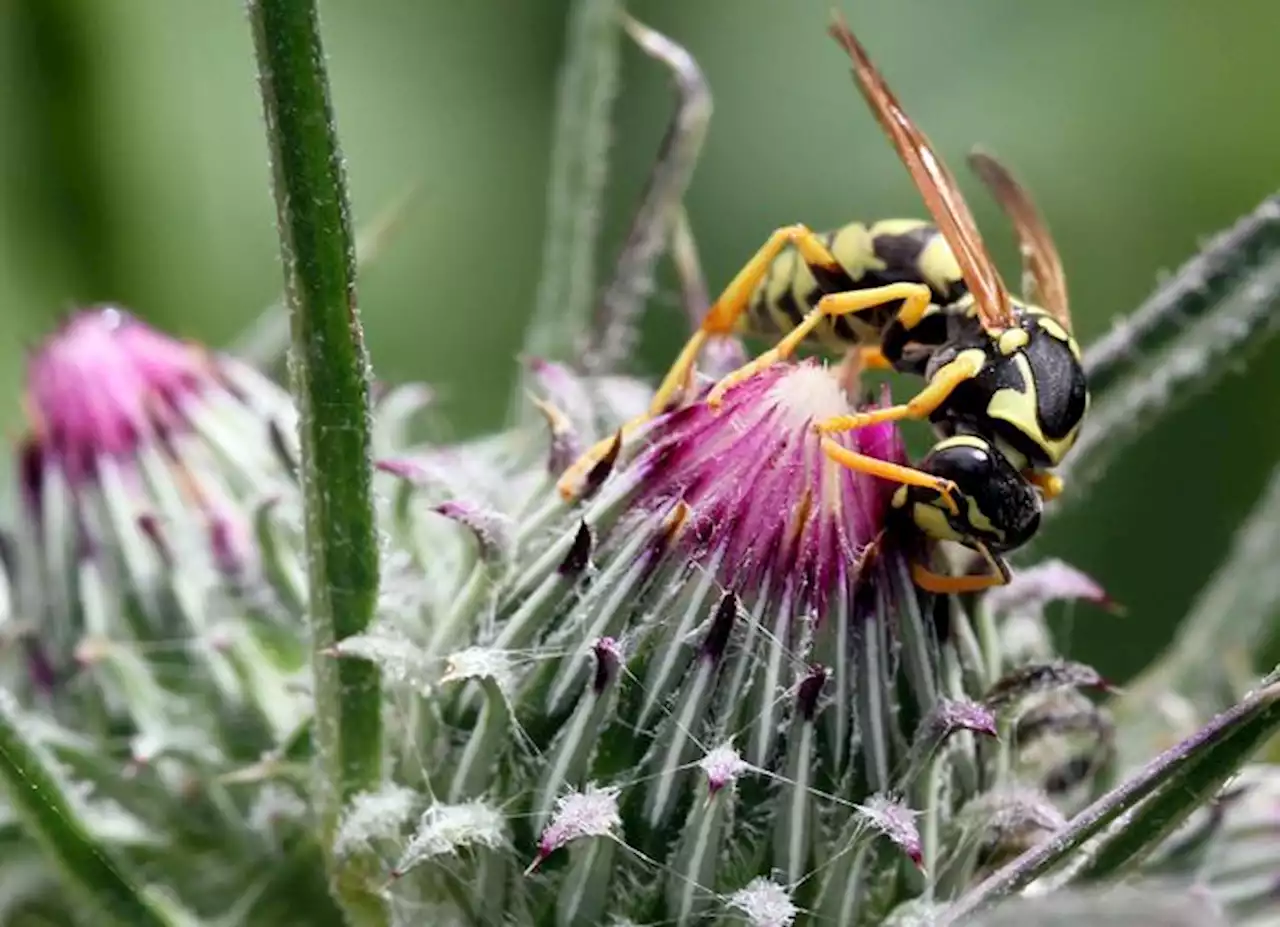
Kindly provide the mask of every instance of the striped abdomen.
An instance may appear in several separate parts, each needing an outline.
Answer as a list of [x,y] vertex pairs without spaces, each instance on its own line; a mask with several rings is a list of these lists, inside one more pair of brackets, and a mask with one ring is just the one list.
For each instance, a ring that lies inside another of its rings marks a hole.
[[[885,220],[869,227],[857,222],[818,236],[840,262],[840,272],[809,268],[792,247],[780,253],[757,288],[739,326],[744,333],[772,339],[793,329],[824,294],[876,287],[897,282],[923,283],[933,290],[935,305],[944,309],[967,293],[960,269],[948,245],[934,226],[920,220]],[[879,307],[827,320],[817,328],[809,341],[838,352],[854,345],[877,345],[902,304],[896,300]]]

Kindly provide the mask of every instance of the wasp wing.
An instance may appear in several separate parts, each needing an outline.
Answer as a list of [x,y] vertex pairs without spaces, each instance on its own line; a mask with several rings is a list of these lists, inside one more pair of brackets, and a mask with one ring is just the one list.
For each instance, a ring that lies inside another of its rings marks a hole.
[[938,157],[925,136],[904,111],[860,43],[837,13],[829,30],[850,56],[858,86],[906,166],[936,223],[955,255],[969,289],[975,300],[982,324],[986,329],[1002,330],[1013,326],[1015,321],[1008,294],[983,242],[972,215],[953,177]]
[[1010,220],[1017,236],[1024,269],[1024,296],[1044,308],[1070,331],[1071,321],[1065,274],[1059,253],[1047,225],[1026,189],[1021,185],[1006,166],[989,153],[977,149],[970,154],[969,161],[971,168],[987,187]]

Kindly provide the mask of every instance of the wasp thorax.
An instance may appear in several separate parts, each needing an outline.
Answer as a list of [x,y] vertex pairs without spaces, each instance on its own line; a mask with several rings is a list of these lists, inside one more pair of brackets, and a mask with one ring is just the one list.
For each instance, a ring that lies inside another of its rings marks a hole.
[[1005,457],[985,439],[972,435],[958,435],[943,440],[920,462],[920,469],[955,483],[954,511],[934,489],[904,485],[894,497],[894,506],[930,538],[969,544],[980,542],[993,552],[1011,551],[1027,542],[1038,528],[1041,515],[1041,501],[1038,494]]
[[1014,450],[1035,467],[1051,468],[1058,464],[1074,444],[1088,406],[1088,392],[1079,347],[1068,331],[1055,318],[1034,307],[1018,306],[1019,326],[993,333],[973,326],[932,355],[924,375],[931,380],[949,363],[964,355],[981,357],[978,372],[957,386],[930,418],[946,433],[979,433]]

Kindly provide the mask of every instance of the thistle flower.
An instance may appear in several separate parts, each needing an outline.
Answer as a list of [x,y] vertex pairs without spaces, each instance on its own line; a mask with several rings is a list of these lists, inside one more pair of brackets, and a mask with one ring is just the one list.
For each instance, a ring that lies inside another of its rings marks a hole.
[[[526,501],[486,489],[476,495],[515,514],[507,545],[486,542],[494,515],[476,504],[440,503],[445,481],[426,477],[449,454],[468,453],[468,472],[486,472],[505,456],[427,447],[382,465],[471,535],[489,585],[479,599],[454,583],[427,608],[427,631],[393,620],[339,645],[338,655],[377,661],[391,678],[430,692],[461,750],[435,749],[424,758],[429,783],[448,783],[436,812],[509,794],[513,848],[528,847],[525,889],[531,910],[554,904],[558,923],[595,923],[610,912],[649,912],[680,920],[755,909],[745,898],[781,897],[786,903],[848,918],[891,906],[896,892],[865,892],[866,881],[890,887],[900,864],[927,870],[945,855],[941,824],[974,786],[983,758],[976,740],[996,734],[995,717],[966,685],[966,662],[909,578],[903,539],[885,527],[893,485],[834,465],[823,453],[812,423],[853,408],[835,372],[813,362],[776,365],[734,387],[716,412],[698,400],[663,414],[613,446],[585,480],[582,501],[567,503],[551,490],[567,434],[576,446],[594,418],[576,398],[601,395],[597,380],[538,364],[552,465]],[[1044,671],[1007,679],[992,704],[1006,708],[1042,690],[1071,689],[1085,677]],[[841,436],[847,447],[897,463],[906,457],[897,429],[888,423]],[[431,876],[417,869],[397,881],[397,891],[421,890],[429,895]],[[614,428],[627,415],[615,402],[604,424]],[[968,625],[959,607],[943,624]],[[516,484],[480,478],[479,487]]]
[[[283,391],[234,360],[169,338],[108,307],[77,314],[33,356],[28,394],[33,433],[22,442],[15,542],[5,562],[26,659],[0,697],[1,921],[70,923],[81,904],[115,924],[395,925],[795,924],[954,925],[1009,895],[1035,888],[987,924],[1038,917],[1133,919],[1149,895],[1090,891],[1103,881],[1160,873],[1182,893],[1170,911],[1207,921],[1222,905],[1265,924],[1274,900],[1274,767],[1259,765],[1243,788],[1173,833],[1280,724],[1280,683],[1274,677],[1121,784],[1110,782],[1117,741],[1133,733],[1097,700],[1109,689],[1096,672],[1055,652],[1044,607],[1063,598],[1112,605],[1097,583],[1059,562],[1017,571],[1009,588],[980,597],[927,597],[910,582],[911,541],[886,522],[891,487],[828,462],[810,425],[853,408],[835,375],[814,362],[779,363],[735,386],[716,413],[695,396],[614,442],[572,503],[552,483],[577,452],[648,406],[643,382],[536,360],[526,370],[546,432],[517,427],[461,444],[407,446],[405,424],[428,393],[415,385],[385,392],[371,405],[353,293],[354,269],[314,11],[251,3],[276,168],[297,352],[302,455],[293,449],[294,410]],[[568,68],[565,129],[587,125],[589,150],[600,140],[613,52]],[[590,241],[571,240],[548,252],[584,255],[540,301],[568,322],[575,343],[590,287]],[[647,201],[621,266],[628,275],[650,273],[673,208]],[[840,436],[847,447],[897,463],[906,459],[898,433],[888,424]],[[646,51],[675,63],[685,98],[698,100],[696,68],[668,40],[629,22]],[[578,4],[573,37],[608,36],[609,5]],[[620,279],[602,303],[632,317],[649,280]],[[679,145],[681,168],[649,184],[650,196],[682,187],[693,158]],[[569,238],[596,227],[589,194],[568,221]],[[1270,282],[1264,277],[1231,312],[1253,318]],[[1261,545],[1252,531],[1225,574],[1239,576]],[[599,186],[599,173],[563,171],[555,186]],[[677,221],[677,265],[693,266],[687,225]],[[703,289],[682,280],[693,319]]]
[[[1108,601],[1097,586],[1060,563],[1023,573],[985,612],[922,594],[909,580],[907,539],[886,524],[893,486],[830,463],[811,424],[854,407],[835,372],[811,361],[775,365],[733,388],[717,412],[696,397],[615,443],[577,502],[553,491],[566,450],[613,431],[648,399],[635,380],[578,376],[560,365],[533,362],[546,427],[542,465],[530,462],[530,433],[522,429],[459,445],[398,447],[395,439],[426,391],[389,390],[379,404],[384,576],[376,626],[333,646],[330,658],[374,662],[385,674],[392,774],[380,789],[360,794],[343,815],[334,852],[380,860],[381,896],[406,917],[458,918],[454,882],[494,885],[467,916],[572,925],[623,915],[685,921],[738,914],[750,923],[798,923],[809,912],[838,923],[884,916],[923,889],[937,905],[1063,825],[1103,770],[1114,729],[1082,691],[1100,682],[1095,672],[1055,657],[1043,626],[1044,603],[1068,596]],[[77,656],[82,670],[44,696],[60,723],[54,743],[91,739],[65,755],[78,776],[117,797],[116,817],[154,822],[171,848],[199,838],[193,818],[154,814],[180,795],[228,831],[253,833],[249,847],[230,842],[205,862],[201,887],[166,877],[164,886],[200,912],[231,891],[246,923],[280,922],[271,884],[324,852],[305,827],[315,798],[299,775],[311,753],[298,538],[281,515],[300,505],[282,430],[283,393],[229,358],[172,340],[111,308],[78,314],[33,356],[31,396],[39,424],[23,445],[23,506],[39,529],[16,544],[17,599],[40,604],[40,638],[65,674]],[[848,447],[897,463],[907,459],[897,430],[889,423],[840,436]],[[123,729],[128,738],[112,777],[88,744]],[[120,843],[101,822],[94,832],[141,871],[162,872],[148,853]],[[999,634],[980,642],[973,621],[999,620],[1011,643],[1002,653]],[[106,385],[95,405],[70,401],[94,378]],[[336,916],[326,895],[306,916],[320,924]],[[74,540],[81,556],[74,572],[55,556]],[[56,591],[29,586],[33,575],[62,577]],[[145,572],[135,547],[157,554]],[[258,433],[254,447],[230,437]]]
[[[246,695],[233,664],[248,657],[234,627],[221,621],[215,599],[263,593],[262,563],[255,538],[254,507],[290,491],[294,412],[286,393],[250,367],[157,332],[118,307],[100,306],[75,313],[30,357],[26,401],[31,429],[20,445],[15,587],[17,611],[31,622],[29,641],[57,678],[82,667],[115,660],[117,645],[164,646],[179,641],[228,698],[238,702]],[[258,594],[257,607],[270,610],[274,603]]]
[[167,336],[112,305],[76,311],[30,357],[25,398],[31,429],[19,442],[14,536],[8,574],[17,625],[10,637],[22,646],[25,665],[11,666],[6,683],[13,691],[28,691],[55,755],[79,790],[112,798],[109,807],[92,800],[85,808],[89,829],[116,846],[122,819],[146,839],[128,838],[123,848],[144,872],[155,866],[156,851],[194,852],[210,820],[262,826],[260,844],[245,844],[243,862],[227,857],[205,870],[209,891],[243,898],[252,869],[273,853],[280,832],[293,837],[305,811],[295,790],[275,787],[274,795],[241,795],[232,800],[210,777],[233,771],[287,741],[309,716],[294,527],[298,503],[292,468],[295,413],[287,393],[257,371],[230,358]]
[[145,325],[118,307],[104,306],[76,312],[30,358],[25,399],[32,430],[21,446],[23,501],[37,524],[46,525],[52,518],[40,518],[55,504],[72,505],[79,534],[65,546],[91,552],[110,543],[102,525],[94,523],[93,511],[116,504],[110,493],[120,492],[141,515],[158,515],[159,492],[147,482],[170,472],[166,487],[178,495],[172,513],[185,515],[197,510],[207,516],[210,546],[218,546],[218,558],[233,566],[244,545],[220,527],[241,515],[236,502],[246,494],[244,487],[269,492],[292,478],[281,458],[288,450],[295,414],[286,393],[253,369],[191,343],[180,342]]

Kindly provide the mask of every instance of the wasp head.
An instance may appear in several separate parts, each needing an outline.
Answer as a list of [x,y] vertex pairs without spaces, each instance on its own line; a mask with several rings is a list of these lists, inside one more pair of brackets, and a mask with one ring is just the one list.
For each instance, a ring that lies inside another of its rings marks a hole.
[[931,539],[957,542],[971,547],[980,543],[994,553],[1010,551],[1026,543],[1035,534],[1040,522],[1042,502],[1034,487],[1024,479],[1008,458],[983,437],[963,433],[940,441],[918,465],[919,469],[950,481],[956,486],[954,512],[941,494],[930,488],[904,485],[898,489],[893,499],[893,508]]

